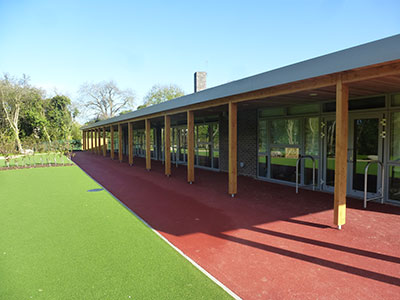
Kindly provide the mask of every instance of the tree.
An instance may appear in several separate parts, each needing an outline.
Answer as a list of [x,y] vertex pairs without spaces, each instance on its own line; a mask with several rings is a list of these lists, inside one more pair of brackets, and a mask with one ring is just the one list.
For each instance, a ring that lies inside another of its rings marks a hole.
[[13,134],[18,151],[22,152],[22,146],[20,138],[20,116],[21,110],[25,104],[29,103],[30,99],[41,93],[39,90],[34,88],[29,85],[29,78],[24,74],[21,79],[13,78],[7,75],[4,75],[4,78],[0,80],[0,105],[6,120],[6,123],[11,130]]
[[46,112],[46,116],[48,121],[50,125],[50,135],[53,140],[64,140],[70,138],[72,122],[72,117],[69,108],[71,104],[71,101],[67,96],[57,95],[48,100],[47,99]]
[[111,81],[105,82],[90,84],[86,83],[81,86],[79,92],[80,96],[83,101],[83,106],[92,111],[97,118],[102,119],[106,119],[115,116],[119,112],[124,109],[128,109],[132,108],[134,100],[134,94],[130,89],[124,90],[119,89],[115,82]]
[[41,94],[36,93],[31,96],[29,100],[21,107],[20,128],[20,137],[22,138],[33,137],[38,140],[45,140],[50,143],[50,136],[48,132],[49,123],[46,117],[45,112],[45,108],[46,102],[42,98]]
[[157,104],[177,98],[185,95],[184,91],[178,86],[173,84],[169,84],[171,85],[154,85],[144,98],[144,104],[137,107],[140,109],[156,104]]

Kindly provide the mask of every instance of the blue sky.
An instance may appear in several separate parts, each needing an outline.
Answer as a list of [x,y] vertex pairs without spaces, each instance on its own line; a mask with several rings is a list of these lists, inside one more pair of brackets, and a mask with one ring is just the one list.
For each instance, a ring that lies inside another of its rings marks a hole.
[[208,71],[208,87],[214,86],[314,57],[400,33],[400,1],[339,1],[232,1],[116,1],[40,1],[0,1],[0,73],[6,72],[18,76],[24,73],[30,76],[33,84],[50,91],[56,88],[59,92],[68,94],[73,100],[77,100],[77,90],[82,83],[114,79],[121,88],[130,88],[135,91],[137,97],[136,104],[141,104],[143,97],[153,85],[174,83],[182,87],[187,94],[193,92],[193,72],[198,71]]

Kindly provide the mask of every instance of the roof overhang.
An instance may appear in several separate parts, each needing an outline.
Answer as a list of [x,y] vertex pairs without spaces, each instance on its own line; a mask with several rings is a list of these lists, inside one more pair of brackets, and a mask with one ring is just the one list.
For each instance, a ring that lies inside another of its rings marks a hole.
[[400,75],[400,34],[372,42],[336,52],[270,71],[221,85],[132,112],[88,125],[81,128],[83,130],[117,124],[122,122],[135,121],[147,118],[157,117],[161,115],[178,113],[185,110],[200,109],[221,105],[231,102],[240,102],[265,98],[334,86],[340,80],[345,83],[353,83],[379,77]]

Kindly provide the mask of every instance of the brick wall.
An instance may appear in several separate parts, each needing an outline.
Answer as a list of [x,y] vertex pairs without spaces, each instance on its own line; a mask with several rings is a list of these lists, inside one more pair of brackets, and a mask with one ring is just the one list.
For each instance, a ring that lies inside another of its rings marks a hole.
[[[257,110],[247,110],[245,111],[238,111],[238,130],[237,134],[238,144],[238,174],[254,177],[257,177]],[[220,170],[227,172],[228,170],[228,115],[223,115],[220,120],[219,124],[220,128]],[[239,166],[242,161],[243,167]]]

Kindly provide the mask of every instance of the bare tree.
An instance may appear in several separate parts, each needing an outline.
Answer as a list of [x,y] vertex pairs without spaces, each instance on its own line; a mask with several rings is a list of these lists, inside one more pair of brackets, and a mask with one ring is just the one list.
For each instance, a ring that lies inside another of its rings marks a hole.
[[134,100],[134,94],[130,89],[124,90],[119,89],[114,81],[103,82],[91,84],[86,83],[81,86],[79,91],[82,101],[83,109],[87,109],[94,113],[95,117],[100,119],[104,119],[109,118],[115,116],[119,112],[124,109],[128,109],[132,108]]

